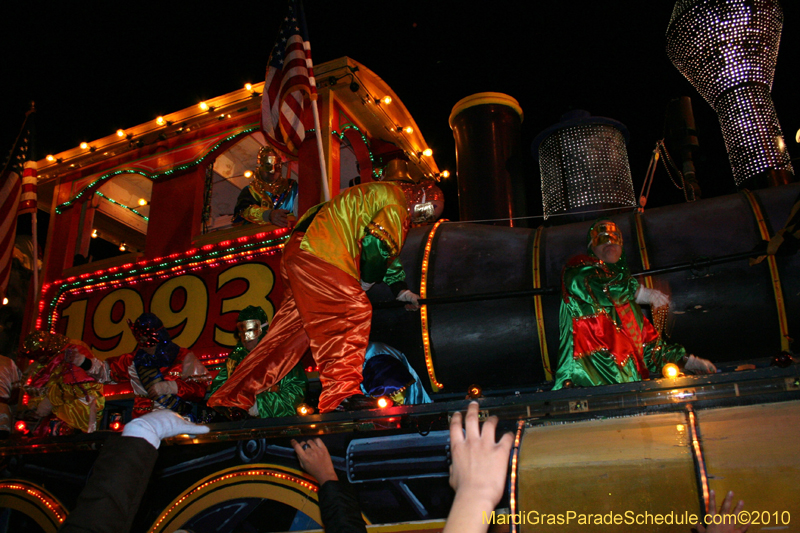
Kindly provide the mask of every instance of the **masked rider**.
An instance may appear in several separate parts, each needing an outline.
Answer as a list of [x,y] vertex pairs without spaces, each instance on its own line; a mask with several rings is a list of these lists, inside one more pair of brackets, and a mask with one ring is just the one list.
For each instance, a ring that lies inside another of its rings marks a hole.
[[272,224],[279,227],[288,227],[288,215],[295,210],[298,190],[297,182],[282,176],[281,167],[282,159],[278,152],[270,146],[265,146],[260,149],[257,158],[257,167],[251,184],[243,188],[238,196],[232,219],[233,225],[240,225],[245,223],[264,224]]
[[664,364],[672,362],[697,373],[712,373],[717,370],[711,362],[688,354],[682,346],[668,343],[644,315],[640,306],[662,307],[669,304],[669,298],[659,291],[641,286],[630,274],[623,248],[622,234],[614,222],[602,220],[592,225],[588,233],[588,255],[579,255],[569,260],[562,273],[562,301],[560,311],[560,358],[554,389],[559,389],[570,383],[576,387],[640,381],[660,372]]

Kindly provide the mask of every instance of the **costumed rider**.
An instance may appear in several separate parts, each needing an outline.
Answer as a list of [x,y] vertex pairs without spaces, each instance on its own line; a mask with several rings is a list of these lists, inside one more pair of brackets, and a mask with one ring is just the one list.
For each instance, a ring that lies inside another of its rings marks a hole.
[[560,310],[560,361],[556,374],[554,390],[567,386],[590,386],[640,381],[660,372],[665,363],[675,363],[687,370],[697,373],[713,373],[717,370],[711,362],[686,353],[682,346],[668,343],[643,314],[640,305],[645,304],[655,308],[669,305],[669,298],[658,290],[643,287],[630,275],[623,247],[622,233],[614,222],[602,220],[593,224],[588,233],[588,255],[579,255],[569,260],[562,273],[562,300]]
[[243,188],[238,196],[232,219],[232,225],[239,225],[247,223],[262,224],[272,224],[279,227],[287,227],[289,223],[288,217],[296,208],[298,189],[298,185],[296,181],[282,176],[281,167],[282,159],[278,152],[270,146],[263,146],[257,156],[257,166],[251,183]]
[[19,389],[22,379],[22,373],[12,359],[4,356],[0,356],[0,439],[8,438],[12,430],[13,420],[12,405],[17,402],[19,394]]
[[320,413],[338,410],[370,409],[377,407],[377,401],[361,393],[362,369],[371,326],[372,308],[365,291],[377,281],[387,283],[399,301],[407,302],[406,309],[419,309],[418,296],[408,290],[399,256],[413,215],[424,218],[433,216],[433,205],[408,204],[402,189],[393,183],[374,182],[349,188],[331,200],[312,208],[300,219],[283,251],[281,274],[285,290],[283,302],[274,317],[266,336],[241,364],[234,375],[209,398],[208,405],[236,419],[253,407],[257,394],[275,385],[298,363],[309,346],[319,371],[322,388],[319,403]]
[[[65,336],[44,331],[37,331],[28,335],[23,342],[21,354],[35,361],[26,371],[24,388],[29,395],[28,407],[34,410],[39,422],[32,436],[62,435],[71,434],[73,428],[90,434],[97,429],[97,422],[102,419],[102,413],[105,403],[101,385],[88,372],[94,363],[100,364],[85,343]],[[72,364],[76,358],[80,358],[82,364]]]
[[433,403],[422,384],[418,375],[408,362],[406,357],[401,351],[382,343],[370,342],[366,351],[361,389],[365,395],[373,398],[388,397],[397,405],[411,405],[427,403]]
[[[271,389],[260,393],[256,397],[256,402],[248,412],[249,416],[264,418],[288,416],[295,416],[297,408],[304,400],[307,389],[307,378],[304,370],[299,363]],[[232,376],[239,365],[266,334],[268,325],[268,318],[266,312],[260,307],[248,306],[238,314],[236,327],[237,345],[228,356],[224,365],[214,379],[208,391],[212,394]]]
[[102,382],[130,382],[135,395],[133,414],[134,418],[156,409],[169,409],[189,419],[193,419],[192,410],[195,402],[202,402],[211,379],[208,371],[191,351],[174,343],[158,317],[151,313],[143,313],[132,323],[127,321],[137,342],[136,350],[131,353],[109,358],[100,364],[92,366],[90,372]]

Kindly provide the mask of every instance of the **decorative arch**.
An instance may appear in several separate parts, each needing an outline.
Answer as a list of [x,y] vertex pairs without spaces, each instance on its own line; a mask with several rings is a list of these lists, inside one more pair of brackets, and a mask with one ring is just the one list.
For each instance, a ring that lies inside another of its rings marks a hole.
[[0,482],[0,507],[13,509],[25,514],[31,518],[47,533],[56,533],[59,528],[66,518],[68,513],[62,503],[53,495],[43,488],[27,481],[11,479]]
[[321,525],[318,494],[319,487],[314,481],[299,470],[273,464],[248,464],[226,469],[206,477],[190,487],[169,504],[149,529],[149,533],[165,533],[174,530],[205,509],[232,499],[245,498],[259,498],[277,501],[301,511]]

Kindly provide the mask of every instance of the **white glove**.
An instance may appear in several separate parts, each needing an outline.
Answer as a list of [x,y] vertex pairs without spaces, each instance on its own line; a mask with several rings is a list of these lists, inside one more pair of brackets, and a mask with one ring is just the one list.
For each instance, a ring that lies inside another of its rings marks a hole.
[[195,435],[208,433],[211,429],[206,426],[195,424],[187,421],[175,412],[165,409],[159,409],[146,414],[129,422],[124,428],[122,433],[122,437],[131,437],[142,438],[158,449],[162,439],[182,434],[191,434]]
[[362,280],[359,280],[360,283],[362,288],[365,292],[371,289],[371,287],[375,284],[373,283],[368,283]]
[[177,382],[164,380],[159,382],[154,383],[148,390],[148,397],[154,398],[159,396],[170,395],[178,395],[178,387]]
[[259,413],[257,404],[255,404],[249,408],[247,412],[251,416],[255,418],[257,418],[260,416]]
[[684,369],[691,371],[697,374],[711,374],[716,373],[716,366],[708,360],[691,355],[689,355],[688,359],[684,366]]
[[669,298],[663,293],[655,289],[651,289],[644,287],[640,287],[635,298],[636,303],[640,304],[648,304],[652,307],[658,307],[667,306],[669,303]]
[[404,307],[408,310],[414,311],[419,310],[420,306],[419,301],[420,297],[416,294],[407,289],[402,290],[395,299],[398,301],[405,302],[408,304]]

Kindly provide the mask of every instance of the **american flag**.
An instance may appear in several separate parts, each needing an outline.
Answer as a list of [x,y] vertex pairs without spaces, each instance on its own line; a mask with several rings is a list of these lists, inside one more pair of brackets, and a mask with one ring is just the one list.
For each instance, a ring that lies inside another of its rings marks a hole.
[[303,38],[301,27],[302,10],[298,6],[295,0],[290,0],[288,13],[281,25],[278,37],[269,58],[264,91],[262,97],[262,129],[272,143],[279,149],[295,156],[305,137],[305,126],[303,122],[303,96],[307,94],[312,98],[316,97],[316,83],[314,77],[309,40]]
[[[28,194],[25,198],[27,206],[31,198],[30,194],[32,191],[33,211],[20,211],[23,194],[25,179],[21,178],[22,168],[25,162],[30,159],[29,141],[30,137],[29,120],[32,110],[26,116],[25,122],[14,146],[0,173],[0,299],[6,296],[11,270],[13,251],[15,243],[17,217],[20,212],[35,212],[36,206],[35,172],[33,176],[33,191],[28,187]],[[26,168],[25,173],[30,173]]]

